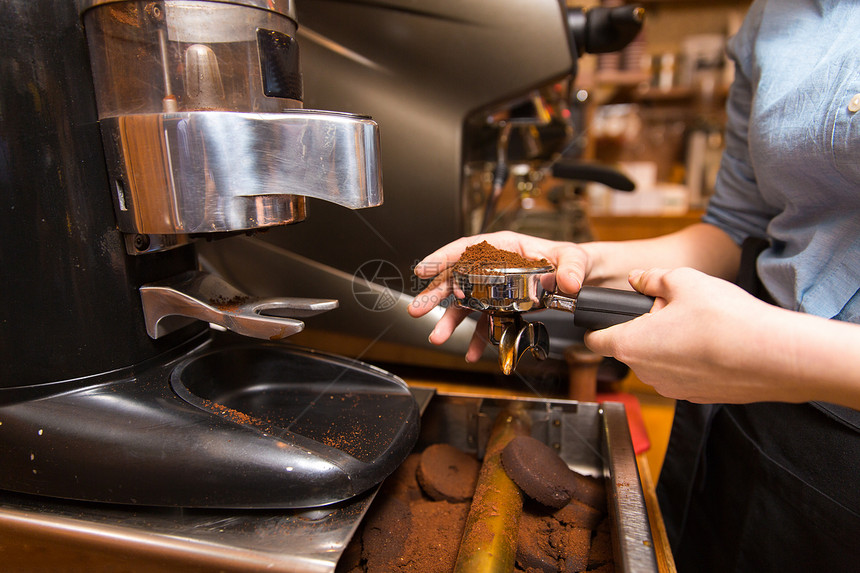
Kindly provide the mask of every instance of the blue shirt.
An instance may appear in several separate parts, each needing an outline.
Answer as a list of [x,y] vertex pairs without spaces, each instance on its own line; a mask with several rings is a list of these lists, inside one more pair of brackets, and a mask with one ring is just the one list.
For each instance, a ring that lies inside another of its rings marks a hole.
[[715,189],[704,220],[725,230],[739,245],[747,236],[768,237],[771,246],[758,258],[758,275],[776,302],[785,308],[860,323],[860,112],[851,98],[860,98],[860,4],[851,1],[825,0],[756,0],[738,34],[729,42],[729,54],[736,62],[736,78],[729,95],[725,151]]

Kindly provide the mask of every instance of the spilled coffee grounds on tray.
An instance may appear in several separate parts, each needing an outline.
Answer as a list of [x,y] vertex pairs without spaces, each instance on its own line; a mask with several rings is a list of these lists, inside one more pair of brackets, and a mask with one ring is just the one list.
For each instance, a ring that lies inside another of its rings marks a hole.
[[526,258],[515,252],[499,249],[485,241],[468,247],[467,247],[457,263],[453,266],[454,271],[463,274],[499,274],[506,269],[533,269],[552,266],[546,259],[535,260]]
[[[480,464],[476,458],[447,444],[435,444],[408,457],[396,472],[385,481],[359,530],[346,549],[336,569],[336,573],[448,573],[453,571],[471,503],[471,496],[455,500],[444,492],[468,487],[474,495]],[[610,519],[606,513],[604,481],[598,479],[602,498],[596,507],[573,496],[568,504],[560,508],[547,507],[526,495],[520,520],[514,573],[567,573],[583,571],[598,573],[610,573],[613,569]]]

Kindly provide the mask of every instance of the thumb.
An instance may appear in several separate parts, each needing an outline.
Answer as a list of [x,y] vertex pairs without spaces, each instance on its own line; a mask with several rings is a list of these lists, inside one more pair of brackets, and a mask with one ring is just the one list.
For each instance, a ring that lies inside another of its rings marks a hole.
[[628,278],[630,285],[639,292],[654,297],[655,301],[652,312],[662,309],[672,301],[690,295],[694,295],[700,298],[711,296],[706,294],[712,286],[707,275],[691,268],[682,267],[674,269],[655,268],[644,271],[630,271]]
[[649,270],[632,270],[628,275],[628,282],[638,292],[654,297],[665,298],[669,291],[669,287],[665,280],[666,275],[670,272],[669,269],[657,268],[653,268]]
[[586,259],[581,251],[574,249],[563,249],[558,252],[557,259],[557,266],[556,279],[560,290],[565,293],[575,293],[579,292],[584,282],[587,273],[586,266]]
[[600,355],[618,358],[619,349],[625,345],[624,341],[629,339],[639,328],[642,319],[666,305],[662,297],[666,294],[662,278],[665,274],[664,269],[652,269],[648,271],[635,270],[628,272],[628,281],[633,288],[640,293],[654,298],[651,310],[643,315],[615,325],[586,332],[584,336],[584,342],[589,349]]

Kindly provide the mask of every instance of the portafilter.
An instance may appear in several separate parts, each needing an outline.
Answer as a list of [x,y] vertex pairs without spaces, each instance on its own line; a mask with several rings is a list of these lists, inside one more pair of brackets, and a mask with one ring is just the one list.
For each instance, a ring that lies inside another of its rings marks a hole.
[[554,266],[549,265],[533,268],[497,268],[481,269],[479,273],[453,271],[453,288],[456,304],[461,307],[489,314],[489,340],[499,347],[499,365],[504,374],[511,374],[522,356],[529,350],[536,359],[545,360],[549,351],[549,333],[542,322],[529,322],[523,319],[522,313],[548,309],[556,309],[572,313],[574,325],[591,330],[601,329],[625,322],[650,311],[655,298],[635,292],[609,288],[585,286],[574,297],[558,292]]

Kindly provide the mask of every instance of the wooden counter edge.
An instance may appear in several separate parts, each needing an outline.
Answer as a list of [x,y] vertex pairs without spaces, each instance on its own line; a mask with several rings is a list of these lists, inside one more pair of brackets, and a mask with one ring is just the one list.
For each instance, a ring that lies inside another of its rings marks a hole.
[[656,494],[656,489],[647,458],[643,455],[637,455],[637,461],[643,493],[649,520],[658,568],[661,573],[676,573],[676,568]]

